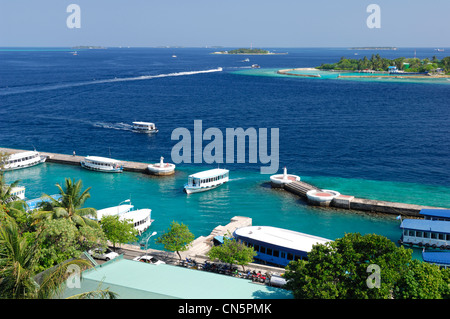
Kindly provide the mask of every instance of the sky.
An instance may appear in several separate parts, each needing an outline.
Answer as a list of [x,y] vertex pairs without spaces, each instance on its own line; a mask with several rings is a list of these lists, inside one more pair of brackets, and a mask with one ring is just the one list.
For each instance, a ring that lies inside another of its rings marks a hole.
[[[81,45],[149,47],[158,46],[175,46],[196,47],[213,46],[236,47],[330,47],[378,46],[415,47],[450,47],[450,20],[448,16],[450,1],[444,0],[276,0],[92,0],[0,0],[0,47],[63,47]],[[74,11],[67,12],[67,7],[72,4],[80,6],[79,28],[68,28],[67,19]],[[379,28],[370,28],[366,21],[374,12],[367,12],[367,7],[373,3],[379,6]]]

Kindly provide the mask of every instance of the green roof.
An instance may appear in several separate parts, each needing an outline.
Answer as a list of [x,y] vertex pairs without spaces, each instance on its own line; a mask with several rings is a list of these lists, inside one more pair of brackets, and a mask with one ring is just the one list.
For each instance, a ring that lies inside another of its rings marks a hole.
[[118,294],[118,298],[135,299],[242,299],[292,299],[293,297],[290,291],[261,284],[253,283],[249,280],[199,270],[195,270],[167,264],[155,265],[119,258],[83,272],[80,288],[66,288],[62,297],[67,297],[84,292],[107,288]]

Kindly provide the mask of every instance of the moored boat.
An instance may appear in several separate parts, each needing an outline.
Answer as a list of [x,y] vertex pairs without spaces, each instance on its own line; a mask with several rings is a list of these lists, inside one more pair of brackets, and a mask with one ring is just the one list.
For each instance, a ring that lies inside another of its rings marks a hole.
[[2,170],[6,171],[25,168],[37,165],[46,161],[47,157],[41,155],[36,151],[26,151],[24,152],[14,153],[8,156],[4,161]]
[[188,183],[184,187],[184,191],[188,194],[207,191],[215,188],[229,181],[229,170],[223,169],[217,169],[213,169],[201,172],[195,174],[189,175],[188,179]]
[[307,259],[307,255],[316,244],[325,244],[332,240],[281,228],[266,226],[248,226],[236,229],[233,234],[234,238],[250,247],[253,247],[257,254],[254,258],[258,261],[273,265],[285,267],[290,261],[303,259]]
[[151,164],[149,164],[147,168],[149,172],[150,173],[154,175],[169,175],[174,174],[175,170],[175,164],[169,163],[164,163],[164,157],[161,157],[159,163]]
[[144,133],[157,133],[158,131],[158,130],[155,124],[150,122],[133,122],[133,130],[137,132]]
[[408,245],[445,249],[450,249],[450,222],[445,220],[432,220],[410,219],[403,219],[400,226],[402,233],[399,243]]
[[113,173],[118,172],[122,172],[123,170],[123,166],[121,162],[117,160],[104,157],[94,156],[87,156],[84,160],[80,162],[81,166],[84,168],[95,171],[107,172],[111,172]]
[[120,205],[103,209],[97,210],[97,216],[96,220],[101,221],[102,217],[114,215],[118,215],[120,220],[131,220],[134,226],[134,228],[138,230],[139,234],[141,234],[147,230],[150,226],[154,220],[151,219],[151,209],[146,208],[142,209],[135,210],[133,205],[131,203],[129,199],[124,202],[128,202],[131,204]]

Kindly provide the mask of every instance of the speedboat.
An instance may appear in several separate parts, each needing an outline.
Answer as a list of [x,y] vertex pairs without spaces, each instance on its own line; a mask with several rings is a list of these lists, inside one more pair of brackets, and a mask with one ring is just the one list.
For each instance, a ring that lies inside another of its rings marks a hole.
[[154,123],[148,122],[133,122],[133,130],[137,132],[144,133],[157,133],[158,131]]
[[229,181],[229,170],[223,169],[217,169],[213,169],[201,172],[195,174],[189,175],[188,179],[188,183],[184,187],[184,191],[188,194],[207,191],[215,188]]
[[117,172],[121,172],[123,171],[123,167],[121,162],[117,160],[103,157],[93,156],[88,156],[83,159],[85,160],[80,162],[81,166],[84,168],[91,170],[105,172],[109,172],[113,173]]
[[47,157],[41,155],[36,151],[26,151],[12,154],[7,157],[4,161],[2,170],[6,171],[18,169],[25,168],[37,165],[46,161]]

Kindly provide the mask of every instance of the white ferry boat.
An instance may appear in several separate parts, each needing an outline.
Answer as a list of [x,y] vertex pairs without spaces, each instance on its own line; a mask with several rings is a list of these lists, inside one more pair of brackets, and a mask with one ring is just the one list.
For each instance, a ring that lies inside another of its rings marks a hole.
[[154,123],[146,122],[133,122],[133,130],[137,132],[144,133],[157,133],[158,131],[155,124]]
[[28,151],[16,153],[9,155],[3,163],[3,170],[6,171],[18,169],[25,168],[37,165],[46,161],[47,157],[41,155],[36,151]]
[[130,204],[120,205],[99,210],[97,210],[97,217],[96,219],[100,221],[104,216],[117,215],[119,216],[119,220],[130,220],[134,223],[134,228],[138,230],[139,234],[141,234],[147,230],[150,226],[154,220],[151,219],[151,209],[146,208],[142,209],[134,210],[134,206],[130,203],[130,200],[126,200],[126,202],[129,202]]
[[123,166],[121,162],[117,160],[103,157],[93,156],[88,156],[83,159],[85,160],[80,162],[80,163],[82,167],[90,170],[106,172],[122,172],[123,170]]
[[151,164],[149,164],[147,168],[150,173],[154,175],[169,175],[174,174],[175,170],[175,164],[169,163],[164,163],[164,157],[161,157],[159,163]]
[[188,194],[206,191],[213,189],[229,181],[229,170],[223,169],[212,169],[209,170],[190,175],[189,175],[188,179],[188,183],[184,187],[184,191]]
[[285,267],[290,261],[303,259],[307,260],[307,255],[316,244],[325,244],[332,241],[332,240],[281,228],[266,226],[248,226],[236,229],[233,234],[234,238],[250,247],[253,247],[257,254],[254,258],[263,263]]

